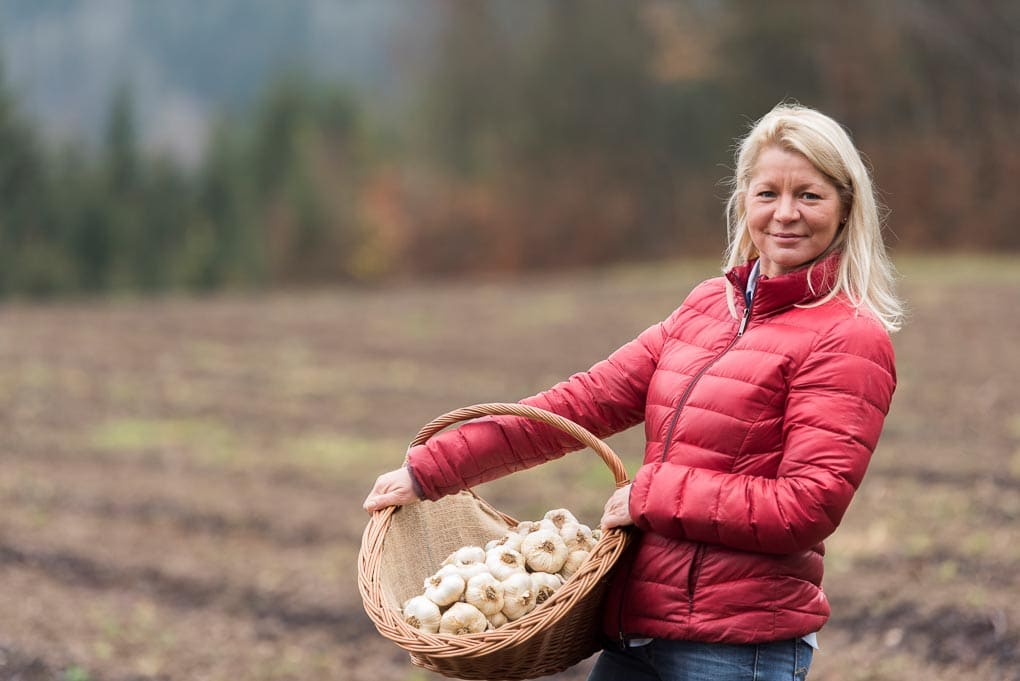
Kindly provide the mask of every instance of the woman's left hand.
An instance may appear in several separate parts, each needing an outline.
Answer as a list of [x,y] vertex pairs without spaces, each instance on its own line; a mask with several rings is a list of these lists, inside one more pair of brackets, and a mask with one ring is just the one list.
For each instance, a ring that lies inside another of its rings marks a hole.
[[631,485],[629,484],[616,490],[613,494],[607,501],[604,508],[604,513],[600,522],[600,526],[603,531],[613,528],[633,524],[629,509],[629,500]]
[[363,507],[367,512],[371,513],[390,506],[399,506],[419,500],[415,492],[411,474],[405,466],[379,476],[369,495],[364,502]]

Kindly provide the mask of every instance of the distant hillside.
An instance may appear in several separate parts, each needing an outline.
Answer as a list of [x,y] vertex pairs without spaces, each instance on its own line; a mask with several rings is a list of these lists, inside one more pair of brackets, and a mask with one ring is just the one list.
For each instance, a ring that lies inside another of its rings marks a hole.
[[178,156],[194,157],[202,146],[210,115],[219,110],[235,110],[251,102],[271,77],[289,69],[350,84],[381,107],[401,101],[403,70],[392,67],[394,59],[407,59],[416,46],[406,27],[413,26],[415,40],[427,35],[427,4],[411,0],[175,0],[163,3],[140,0],[0,0],[0,56],[8,85],[14,89],[20,106],[52,136],[94,139],[103,126],[113,90],[127,83],[133,92],[146,144],[173,149]]

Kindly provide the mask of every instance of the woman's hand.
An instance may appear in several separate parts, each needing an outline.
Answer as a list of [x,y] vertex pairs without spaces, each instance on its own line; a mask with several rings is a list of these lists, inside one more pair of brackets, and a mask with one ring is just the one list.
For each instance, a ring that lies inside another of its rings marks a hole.
[[629,509],[629,500],[631,485],[629,484],[621,488],[617,489],[607,501],[604,508],[604,513],[600,522],[600,526],[603,531],[613,528],[633,524]]
[[378,476],[374,486],[363,504],[364,509],[370,513],[377,511],[390,506],[399,506],[418,501],[418,497],[415,492],[410,472],[405,468],[400,468]]

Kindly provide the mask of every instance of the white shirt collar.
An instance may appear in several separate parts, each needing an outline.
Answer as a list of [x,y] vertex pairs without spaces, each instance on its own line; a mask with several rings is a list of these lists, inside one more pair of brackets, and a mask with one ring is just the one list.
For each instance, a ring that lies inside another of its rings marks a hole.
[[760,257],[754,264],[748,278],[745,295],[745,303],[749,306],[753,297],[758,281],[760,273]]

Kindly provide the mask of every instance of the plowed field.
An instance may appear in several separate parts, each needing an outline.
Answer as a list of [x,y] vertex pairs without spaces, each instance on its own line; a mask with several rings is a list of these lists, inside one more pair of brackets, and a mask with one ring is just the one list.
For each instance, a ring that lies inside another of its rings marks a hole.
[[[363,612],[355,582],[357,550],[366,521],[360,505],[376,474],[400,464],[407,441],[433,416],[469,403],[516,400],[586,367],[670,312],[696,281],[713,273],[713,263],[626,268],[515,280],[196,299],[127,300],[0,306],[0,681],[432,679],[375,630]],[[835,615],[823,631],[811,678],[839,681],[978,678],[1020,680],[1020,308],[1020,260],[1004,258],[904,259],[902,290],[912,309],[909,325],[895,337],[900,381],[887,427],[863,487],[828,548],[826,584]],[[562,504],[594,524],[612,481],[595,458],[581,453],[478,490],[495,505],[522,518]],[[641,448],[640,434],[631,430],[608,441],[634,471]],[[589,661],[557,678],[583,680]]]

